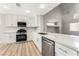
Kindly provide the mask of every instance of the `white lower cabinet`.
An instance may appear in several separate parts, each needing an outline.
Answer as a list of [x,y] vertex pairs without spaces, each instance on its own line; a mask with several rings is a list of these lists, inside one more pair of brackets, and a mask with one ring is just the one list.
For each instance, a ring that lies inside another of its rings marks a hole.
[[41,42],[42,38],[41,40],[41,35],[40,35],[37,33],[32,33],[32,38],[35,44],[41,53],[42,51],[42,40]]
[[77,51],[76,51],[72,49],[62,45],[58,43],[55,43],[55,55],[58,56],[77,56]]
[[34,35],[36,35],[32,32],[33,31],[28,28],[27,31],[27,41],[33,40],[34,39]]
[[42,49],[42,40],[40,35],[36,36],[38,37],[37,40],[37,46],[41,53]]
[[27,31],[27,39],[29,42],[30,39],[30,35]]
[[16,34],[11,34],[10,36],[11,42],[16,42]]
[[0,39],[1,42],[6,43],[11,43],[16,42],[16,35],[14,34],[2,34],[5,36],[3,36],[1,41]]

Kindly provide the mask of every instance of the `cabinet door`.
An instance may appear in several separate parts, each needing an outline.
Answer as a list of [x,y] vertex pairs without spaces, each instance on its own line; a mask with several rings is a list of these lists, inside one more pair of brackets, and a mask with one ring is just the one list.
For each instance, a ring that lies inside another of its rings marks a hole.
[[32,32],[31,35],[32,40],[33,40],[37,47],[40,51],[41,53],[42,51],[42,40],[41,42],[42,38],[41,40],[41,35],[37,34],[39,33]]
[[13,15],[13,18],[11,22],[13,27],[14,25],[16,28],[17,24],[17,16],[15,15]]
[[41,35],[38,35],[37,33],[37,38],[38,36],[37,40],[37,44],[38,48],[40,51],[41,53],[42,51],[42,42]]
[[5,22],[6,26],[11,26],[12,24],[12,19],[13,19],[11,15],[6,15],[5,18]]
[[[33,21],[31,21],[29,16],[26,16],[27,20],[27,27],[30,27],[31,26],[31,22]],[[28,18],[27,19],[27,17],[28,17]]]
[[13,32],[10,36],[11,43],[12,42],[16,42],[16,36]]
[[28,16],[25,16],[25,20],[24,20],[26,23],[26,27],[28,24]]
[[4,34],[3,42],[4,41],[6,43],[10,43],[11,42],[10,35],[8,34]]
[[17,18],[18,21],[22,22],[26,22],[26,17],[21,15],[18,15]]
[[6,26],[17,26],[17,19],[16,15],[7,15],[6,14],[5,19]]
[[21,16],[17,15],[17,21],[22,21],[21,18]]
[[4,42],[11,43],[12,42],[16,42],[16,37],[13,33],[11,34],[5,34],[4,37]]
[[31,19],[32,21],[31,26],[33,27],[37,27],[37,21],[36,16],[32,16]]
[[0,25],[2,25],[2,15],[0,15]]
[[34,26],[37,27],[38,27],[39,23],[38,22],[37,16],[35,16],[34,19]]
[[5,15],[1,14],[0,15],[0,25],[3,26],[5,25]]
[[36,20],[35,16],[28,16],[27,25],[29,27],[36,27],[37,25],[37,18]]
[[56,56],[77,56],[77,51],[74,50],[63,45],[57,43],[56,42],[55,47]]
[[31,37],[29,36],[31,36],[29,32],[27,32],[27,41],[31,40]]

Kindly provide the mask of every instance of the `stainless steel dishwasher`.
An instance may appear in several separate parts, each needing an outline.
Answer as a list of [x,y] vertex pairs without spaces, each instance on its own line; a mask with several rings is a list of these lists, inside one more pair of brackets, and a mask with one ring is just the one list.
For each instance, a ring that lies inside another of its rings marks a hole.
[[55,56],[55,42],[45,37],[42,37],[42,55],[45,56]]

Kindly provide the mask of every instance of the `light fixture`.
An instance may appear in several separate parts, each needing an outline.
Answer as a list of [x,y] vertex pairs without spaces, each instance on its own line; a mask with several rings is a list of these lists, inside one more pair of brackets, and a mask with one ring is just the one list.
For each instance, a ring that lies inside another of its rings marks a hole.
[[26,13],[30,13],[32,11],[28,10],[25,10]]
[[40,8],[43,9],[45,8],[45,4],[40,4]]

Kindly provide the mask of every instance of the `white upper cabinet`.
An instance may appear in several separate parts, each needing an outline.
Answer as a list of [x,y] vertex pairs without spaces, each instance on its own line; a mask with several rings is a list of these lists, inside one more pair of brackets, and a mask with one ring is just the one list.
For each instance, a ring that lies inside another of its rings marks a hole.
[[5,15],[5,25],[8,26],[17,26],[17,20],[15,15]]
[[11,23],[14,24],[11,26],[17,26],[17,18],[16,17],[18,16],[14,15],[13,14],[13,19]]
[[5,15],[4,14],[0,14],[0,27],[4,27],[5,25]]
[[2,25],[2,15],[0,15],[0,25]]
[[33,27],[34,25],[34,19],[36,19],[32,16],[28,16],[27,23],[27,27]]
[[5,25],[7,26],[11,26],[12,24],[11,23],[12,19],[13,19],[11,15],[5,15]]
[[1,14],[0,17],[0,26],[2,21],[1,20]]
[[17,27],[17,22],[26,22],[28,28],[29,27],[38,27],[39,25],[39,21],[37,20],[39,20],[37,16],[29,16],[17,15],[10,15],[6,14],[4,18],[5,18],[5,26],[12,26]]
[[27,27],[37,27],[38,26],[37,21],[37,20],[36,16],[28,16],[27,23]]
[[18,15],[17,17],[17,21],[20,22],[26,22],[26,16]]
[[16,27],[17,26],[17,22],[26,22],[26,17],[25,16],[13,15],[6,15],[5,20],[6,26],[15,26]]

